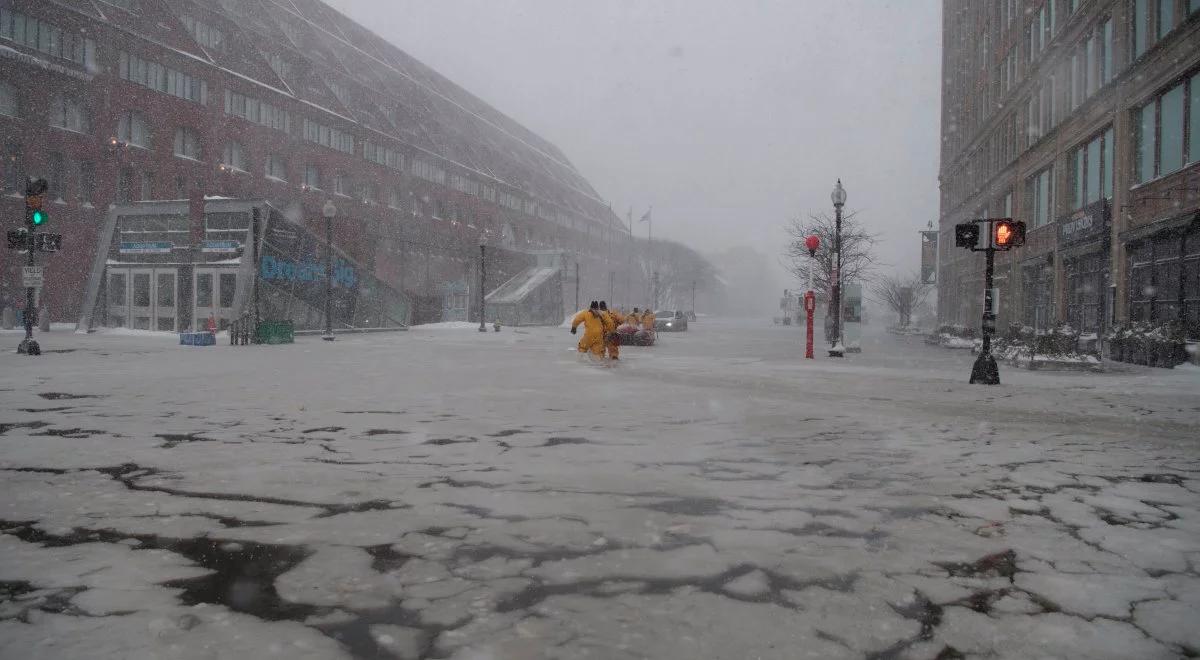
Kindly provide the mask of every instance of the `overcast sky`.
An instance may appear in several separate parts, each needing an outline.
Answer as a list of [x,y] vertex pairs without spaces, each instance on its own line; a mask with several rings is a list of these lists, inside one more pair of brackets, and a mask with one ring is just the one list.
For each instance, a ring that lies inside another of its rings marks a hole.
[[[829,193],[839,176],[849,192],[848,209],[858,209],[867,226],[882,234],[881,259],[907,271],[916,268],[919,258],[917,230],[936,217],[940,62],[940,1],[931,0],[403,0],[325,0],[561,148],[572,162],[622,217],[631,205],[637,219],[652,203],[655,232],[709,252],[742,243],[759,249],[776,261],[785,240],[782,228],[790,216],[830,209]],[[644,237],[646,224],[634,228]]]

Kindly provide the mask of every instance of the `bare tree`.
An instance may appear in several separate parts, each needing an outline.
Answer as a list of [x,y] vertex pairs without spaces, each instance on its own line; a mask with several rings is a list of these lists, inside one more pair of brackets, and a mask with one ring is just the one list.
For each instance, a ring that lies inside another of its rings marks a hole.
[[934,285],[924,281],[917,272],[905,275],[892,274],[874,278],[870,285],[870,292],[877,302],[881,303],[897,314],[899,327],[906,328],[910,325],[913,313],[933,290]]
[[[815,290],[819,292],[830,292],[834,266],[833,252],[836,223],[834,218],[823,212],[819,214],[810,214],[807,219],[794,217],[785,228],[790,238],[784,255],[786,268],[804,285],[808,282],[810,269],[813,269],[813,281]],[[877,263],[874,251],[878,236],[867,231],[857,217],[857,211],[843,215],[841,236],[842,258],[841,282],[863,281],[870,277]],[[820,243],[814,259],[810,256],[804,240],[811,235],[818,236]]]

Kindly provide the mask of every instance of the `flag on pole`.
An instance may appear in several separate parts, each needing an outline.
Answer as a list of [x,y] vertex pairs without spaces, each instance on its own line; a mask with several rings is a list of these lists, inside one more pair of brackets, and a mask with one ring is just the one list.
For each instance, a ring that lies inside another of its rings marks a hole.
[[644,222],[650,221],[651,219],[652,207],[650,207],[644,215],[640,218],[639,223]]

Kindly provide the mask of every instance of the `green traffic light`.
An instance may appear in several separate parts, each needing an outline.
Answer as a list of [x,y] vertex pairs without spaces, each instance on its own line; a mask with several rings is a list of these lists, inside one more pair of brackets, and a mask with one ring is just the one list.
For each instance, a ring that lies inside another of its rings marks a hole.
[[44,224],[47,218],[45,212],[41,210],[36,210],[32,212],[32,222],[34,226],[38,226]]

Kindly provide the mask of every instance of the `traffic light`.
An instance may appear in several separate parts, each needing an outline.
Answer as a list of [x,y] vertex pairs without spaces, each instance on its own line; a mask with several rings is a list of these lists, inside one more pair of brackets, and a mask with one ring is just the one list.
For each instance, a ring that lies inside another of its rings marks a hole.
[[1001,250],[1006,250],[1023,245],[1025,241],[1025,223],[1021,221],[1016,221],[1009,219],[1002,219],[992,222],[991,235],[992,247]]
[[26,206],[29,212],[30,223],[35,227],[43,225],[48,219],[46,212],[43,208],[43,204],[48,185],[45,179],[40,178],[36,179],[30,178],[27,182],[25,194]]
[[980,229],[978,224],[972,223],[963,223],[955,225],[955,243],[957,247],[973,249],[978,246],[980,234]]
[[24,228],[7,230],[7,240],[9,249],[13,249],[24,250],[28,248],[28,240],[29,232]]

